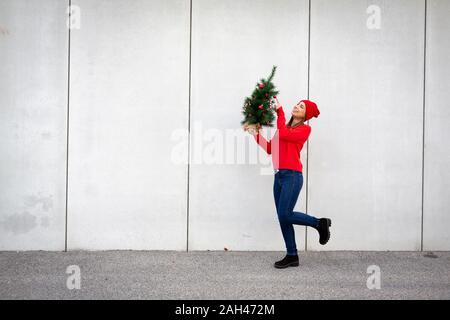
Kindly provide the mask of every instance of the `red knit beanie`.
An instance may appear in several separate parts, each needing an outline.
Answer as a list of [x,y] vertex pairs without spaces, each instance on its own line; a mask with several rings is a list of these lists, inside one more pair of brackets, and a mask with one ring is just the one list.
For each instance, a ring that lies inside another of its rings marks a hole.
[[319,116],[320,112],[316,104],[316,103],[313,102],[309,100],[302,100],[299,102],[304,102],[306,107],[305,118],[305,122],[313,117],[317,117],[316,118]]

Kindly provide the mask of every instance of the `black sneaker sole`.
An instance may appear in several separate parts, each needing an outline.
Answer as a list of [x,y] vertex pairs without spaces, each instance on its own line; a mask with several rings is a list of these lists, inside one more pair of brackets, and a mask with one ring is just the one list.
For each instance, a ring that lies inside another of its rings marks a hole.
[[274,264],[274,267],[280,269],[286,268],[291,266],[292,267],[297,267],[299,266],[299,262],[297,260],[296,262],[292,262],[288,264],[280,266],[281,265],[278,265]]

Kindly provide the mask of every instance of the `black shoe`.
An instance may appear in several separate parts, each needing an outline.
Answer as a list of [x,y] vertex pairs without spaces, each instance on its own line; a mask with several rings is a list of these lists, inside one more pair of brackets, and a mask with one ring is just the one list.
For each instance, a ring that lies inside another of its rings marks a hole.
[[326,218],[323,218],[319,219],[319,224],[317,228],[316,228],[319,233],[320,239],[319,238],[319,242],[321,245],[325,245],[328,241],[330,238],[330,233],[329,228],[331,225],[331,219]]
[[293,256],[291,255],[286,255],[282,260],[275,262],[274,267],[277,268],[286,268],[290,266],[299,266],[299,262],[298,255]]

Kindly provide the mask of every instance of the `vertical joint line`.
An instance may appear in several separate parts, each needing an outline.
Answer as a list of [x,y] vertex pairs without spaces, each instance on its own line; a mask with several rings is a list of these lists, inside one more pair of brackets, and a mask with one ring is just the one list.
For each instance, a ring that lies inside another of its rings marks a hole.
[[65,191],[65,224],[64,247],[64,251],[67,252],[68,248],[67,234],[68,232],[68,172],[69,150],[69,119],[70,97],[70,57],[71,33],[71,0],[68,1],[69,7],[68,26],[68,50],[67,55],[68,59],[67,61],[68,65],[67,70],[67,104],[66,127],[66,169],[65,178],[66,182]]
[[[307,99],[309,99],[310,85],[310,45],[311,23],[311,0],[309,0],[308,3],[308,52],[307,57],[308,55],[307,62]],[[306,173],[306,184],[305,182],[306,188],[306,193],[305,197],[306,199],[306,212],[304,213],[308,214],[308,180],[309,174],[308,176],[309,166],[309,140],[308,138],[307,145],[307,152]],[[305,227],[305,251],[307,251],[307,241],[308,229],[309,228]]]
[[426,112],[425,114],[426,102],[426,71],[427,49],[427,0],[425,0],[424,21],[424,50],[423,73],[423,108],[422,139],[422,175],[421,206],[421,252],[424,248],[423,239],[424,241],[424,176],[425,170],[424,166],[425,154],[425,118]]
[[186,206],[187,214],[186,229],[187,227],[186,240],[186,252],[190,251],[189,250],[189,200],[190,170],[190,131],[191,99],[191,56],[192,34],[192,0],[190,0],[189,33],[189,82],[188,97],[189,95],[188,102],[188,148],[187,171],[187,201]]

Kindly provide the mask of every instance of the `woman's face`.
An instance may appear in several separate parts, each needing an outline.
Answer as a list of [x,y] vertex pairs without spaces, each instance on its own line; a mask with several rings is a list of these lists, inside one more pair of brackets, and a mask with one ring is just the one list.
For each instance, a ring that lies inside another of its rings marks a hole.
[[291,115],[296,119],[304,119],[305,117],[306,109],[306,105],[303,103],[305,102],[298,102],[293,108]]

